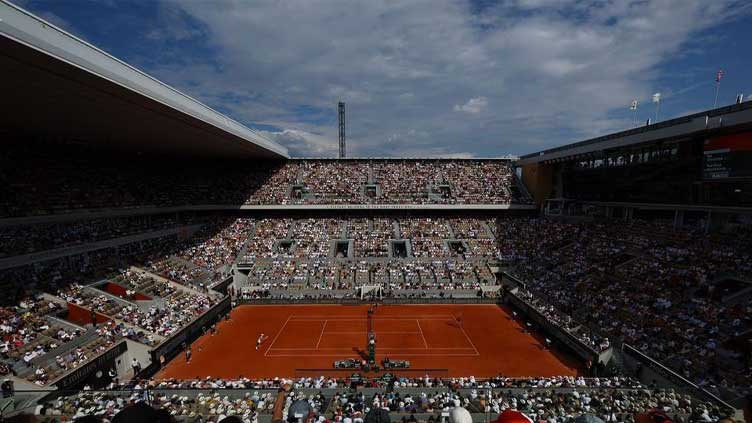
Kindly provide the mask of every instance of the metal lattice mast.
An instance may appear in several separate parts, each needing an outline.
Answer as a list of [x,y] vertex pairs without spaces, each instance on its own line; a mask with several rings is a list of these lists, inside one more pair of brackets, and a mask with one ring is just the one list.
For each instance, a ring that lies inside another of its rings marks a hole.
[[339,134],[339,158],[346,158],[346,148],[345,115],[345,102],[339,102],[338,105]]

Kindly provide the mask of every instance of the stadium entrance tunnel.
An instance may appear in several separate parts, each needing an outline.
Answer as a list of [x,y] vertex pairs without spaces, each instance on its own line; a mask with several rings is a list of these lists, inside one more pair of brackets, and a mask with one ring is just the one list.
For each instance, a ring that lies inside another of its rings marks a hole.
[[353,256],[353,252],[351,246],[351,240],[339,240],[335,241],[334,250],[334,256],[337,258],[347,258]]
[[364,193],[365,197],[370,198],[375,198],[379,195],[378,188],[376,185],[366,185],[364,188]]
[[279,240],[277,244],[276,252],[280,254],[286,254],[284,255],[291,254],[294,250],[295,243],[293,240],[285,239],[283,240]]
[[456,240],[447,240],[447,245],[449,250],[453,253],[457,255],[465,255],[467,251],[467,249],[465,245],[462,241]]
[[405,258],[409,256],[408,246],[408,242],[405,240],[392,240],[390,243],[390,252],[392,258]]

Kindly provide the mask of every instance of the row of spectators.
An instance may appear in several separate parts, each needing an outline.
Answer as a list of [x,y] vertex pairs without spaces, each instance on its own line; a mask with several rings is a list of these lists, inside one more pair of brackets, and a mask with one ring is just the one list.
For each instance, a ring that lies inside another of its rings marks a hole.
[[383,388],[389,387],[398,388],[429,388],[472,389],[533,388],[533,389],[550,388],[631,389],[646,388],[643,384],[634,379],[622,376],[610,377],[557,376],[545,377],[508,377],[500,376],[489,378],[476,378],[472,376],[449,378],[439,378],[426,375],[421,377],[363,378],[302,377],[295,379],[280,378],[256,379],[243,378],[231,379],[211,378],[187,380],[183,379],[137,380],[126,383],[113,383],[107,389],[120,390],[132,388],[136,390],[153,389],[275,389],[288,385],[296,389],[339,389],[356,386]]
[[[518,411],[537,421],[570,423],[580,416],[585,415],[607,422],[634,422],[636,414],[653,411],[668,421],[714,422],[733,415],[733,411],[669,390],[652,389],[622,385],[618,382],[602,384],[600,379],[597,386],[578,386],[571,388],[552,386],[531,387],[524,381],[522,387],[509,386],[492,390],[479,386],[466,387],[462,389],[439,383],[429,386],[413,384],[422,387],[409,391],[385,390],[369,393],[352,389],[355,385],[342,380],[340,385],[322,384],[320,388],[338,389],[334,394],[326,394],[322,391],[310,392],[310,388],[318,389],[300,382],[277,380],[272,384],[246,382],[242,384],[248,392],[231,396],[218,391],[200,392],[183,391],[178,393],[148,389],[143,386],[124,391],[85,391],[73,396],[62,396],[38,407],[37,412],[45,416],[78,418],[87,415],[110,418],[133,403],[148,402],[184,422],[221,421],[229,416],[237,416],[243,422],[258,422],[260,414],[272,414],[278,394],[275,390],[251,390],[274,388],[286,391],[283,413],[291,422],[300,412],[315,421],[351,422],[369,420],[366,416],[375,409],[383,409],[395,418],[403,414],[405,421],[418,421],[411,414],[429,414],[437,420],[440,413],[449,414],[451,423],[469,423],[470,420],[457,420],[459,408],[470,418],[470,413],[496,415],[507,410]],[[381,381],[358,381],[357,385],[383,386]],[[399,380],[390,384],[401,385]]]
[[363,285],[381,285],[386,288],[398,290],[415,289],[479,289],[480,285],[494,285],[496,280],[489,268],[487,259],[479,258],[471,260],[445,259],[441,260],[392,260],[388,259],[368,260],[350,260],[343,262],[330,259],[305,261],[305,260],[287,261],[278,259],[258,261],[252,267],[248,275],[248,283],[272,289],[300,288],[330,290],[354,289]]
[[[357,204],[374,203],[437,204],[506,204],[512,202],[530,202],[529,197],[518,188],[515,174],[507,161],[446,159],[436,160],[292,160],[285,162],[236,162],[186,161],[174,162],[148,157],[126,157],[103,154],[74,145],[54,146],[25,142],[10,144],[0,159],[0,179],[6,189],[0,195],[0,216],[22,216],[64,213],[79,210],[128,207],[163,207],[193,205],[289,204]],[[374,190],[365,189],[369,183],[379,188]]]

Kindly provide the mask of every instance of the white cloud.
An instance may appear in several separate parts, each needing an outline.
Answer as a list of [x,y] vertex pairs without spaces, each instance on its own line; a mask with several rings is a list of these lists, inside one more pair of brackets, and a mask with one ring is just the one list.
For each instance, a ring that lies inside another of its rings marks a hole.
[[[336,102],[348,102],[348,149],[352,155],[417,155],[467,153],[469,145],[476,157],[526,153],[539,148],[626,127],[632,119],[613,118],[609,111],[626,108],[632,98],[647,99],[654,90],[663,64],[678,53],[698,34],[731,18],[745,3],[737,0],[657,0],[508,0],[474,15],[469,4],[452,0],[418,0],[396,3],[385,0],[364,0],[356,6],[349,1],[316,0],[293,2],[259,0],[252,2],[169,2],[166,17],[175,18],[173,7],[201,22],[203,35],[216,54],[216,67],[201,63],[166,64],[151,71],[211,104],[224,108],[243,121],[272,124],[284,129],[273,136],[296,154],[336,154]],[[182,27],[185,21],[177,18],[174,29],[160,31],[176,38],[196,36],[193,29]],[[393,134],[407,134],[411,129],[427,136],[400,136],[396,142]],[[462,103],[469,93],[484,93]]]
[[461,105],[454,105],[454,111],[460,112],[464,112],[472,114],[476,114],[479,113],[487,107],[488,101],[486,97],[476,97],[468,100],[465,104]]
[[441,158],[462,159],[468,159],[475,158],[474,154],[470,152],[458,152],[454,153],[436,153],[431,155],[431,157]]
[[168,2],[160,2],[158,8],[158,16],[160,25],[146,33],[145,37],[152,40],[166,40],[183,41],[197,38],[203,35],[201,28],[195,27],[187,18],[182,9]]
[[286,146],[292,150],[296,151],[296,156],[317,157],[335,157],[338,152],[338,144],[337,139],[331,138],[321,134],[317,134],[295,129],[287,129],[278,132],[268,131],[258,131],[264,136],[270,139]]

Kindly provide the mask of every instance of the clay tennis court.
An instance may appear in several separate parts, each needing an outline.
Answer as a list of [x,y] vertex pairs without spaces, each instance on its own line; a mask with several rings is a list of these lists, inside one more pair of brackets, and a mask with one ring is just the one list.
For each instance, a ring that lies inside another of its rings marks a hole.
[[[189,379],[210,377],[233,378],[242,376],[247,378],[320,376],[349,376],[354,370],[336,370],[331,366],[335,360],[365,357],[368,329],[368,305],[276,305],[272,306],[240,306],[232,311],[231,320],[220,323],[216,336],[206,335],[193,344],[193,358],[188,364],[182,354],[169,363],[157,378]],[[392,371],[403,376],[423,376],[427,374],[439,377],[466,376],[489,377],[501,374],[507,376],[532,376],[577,375],[576,364],[544,349],[542,343],[532,335],[524,332],[520,322],[512,320],[505,310],[495,305],[380,305],[374,313],[373,326],[377,342],[376,355],[379,362],[385,357],[411,361],[411,369]],[[257,339],[262,332],[267,336],[259,349],[255,348]]]

